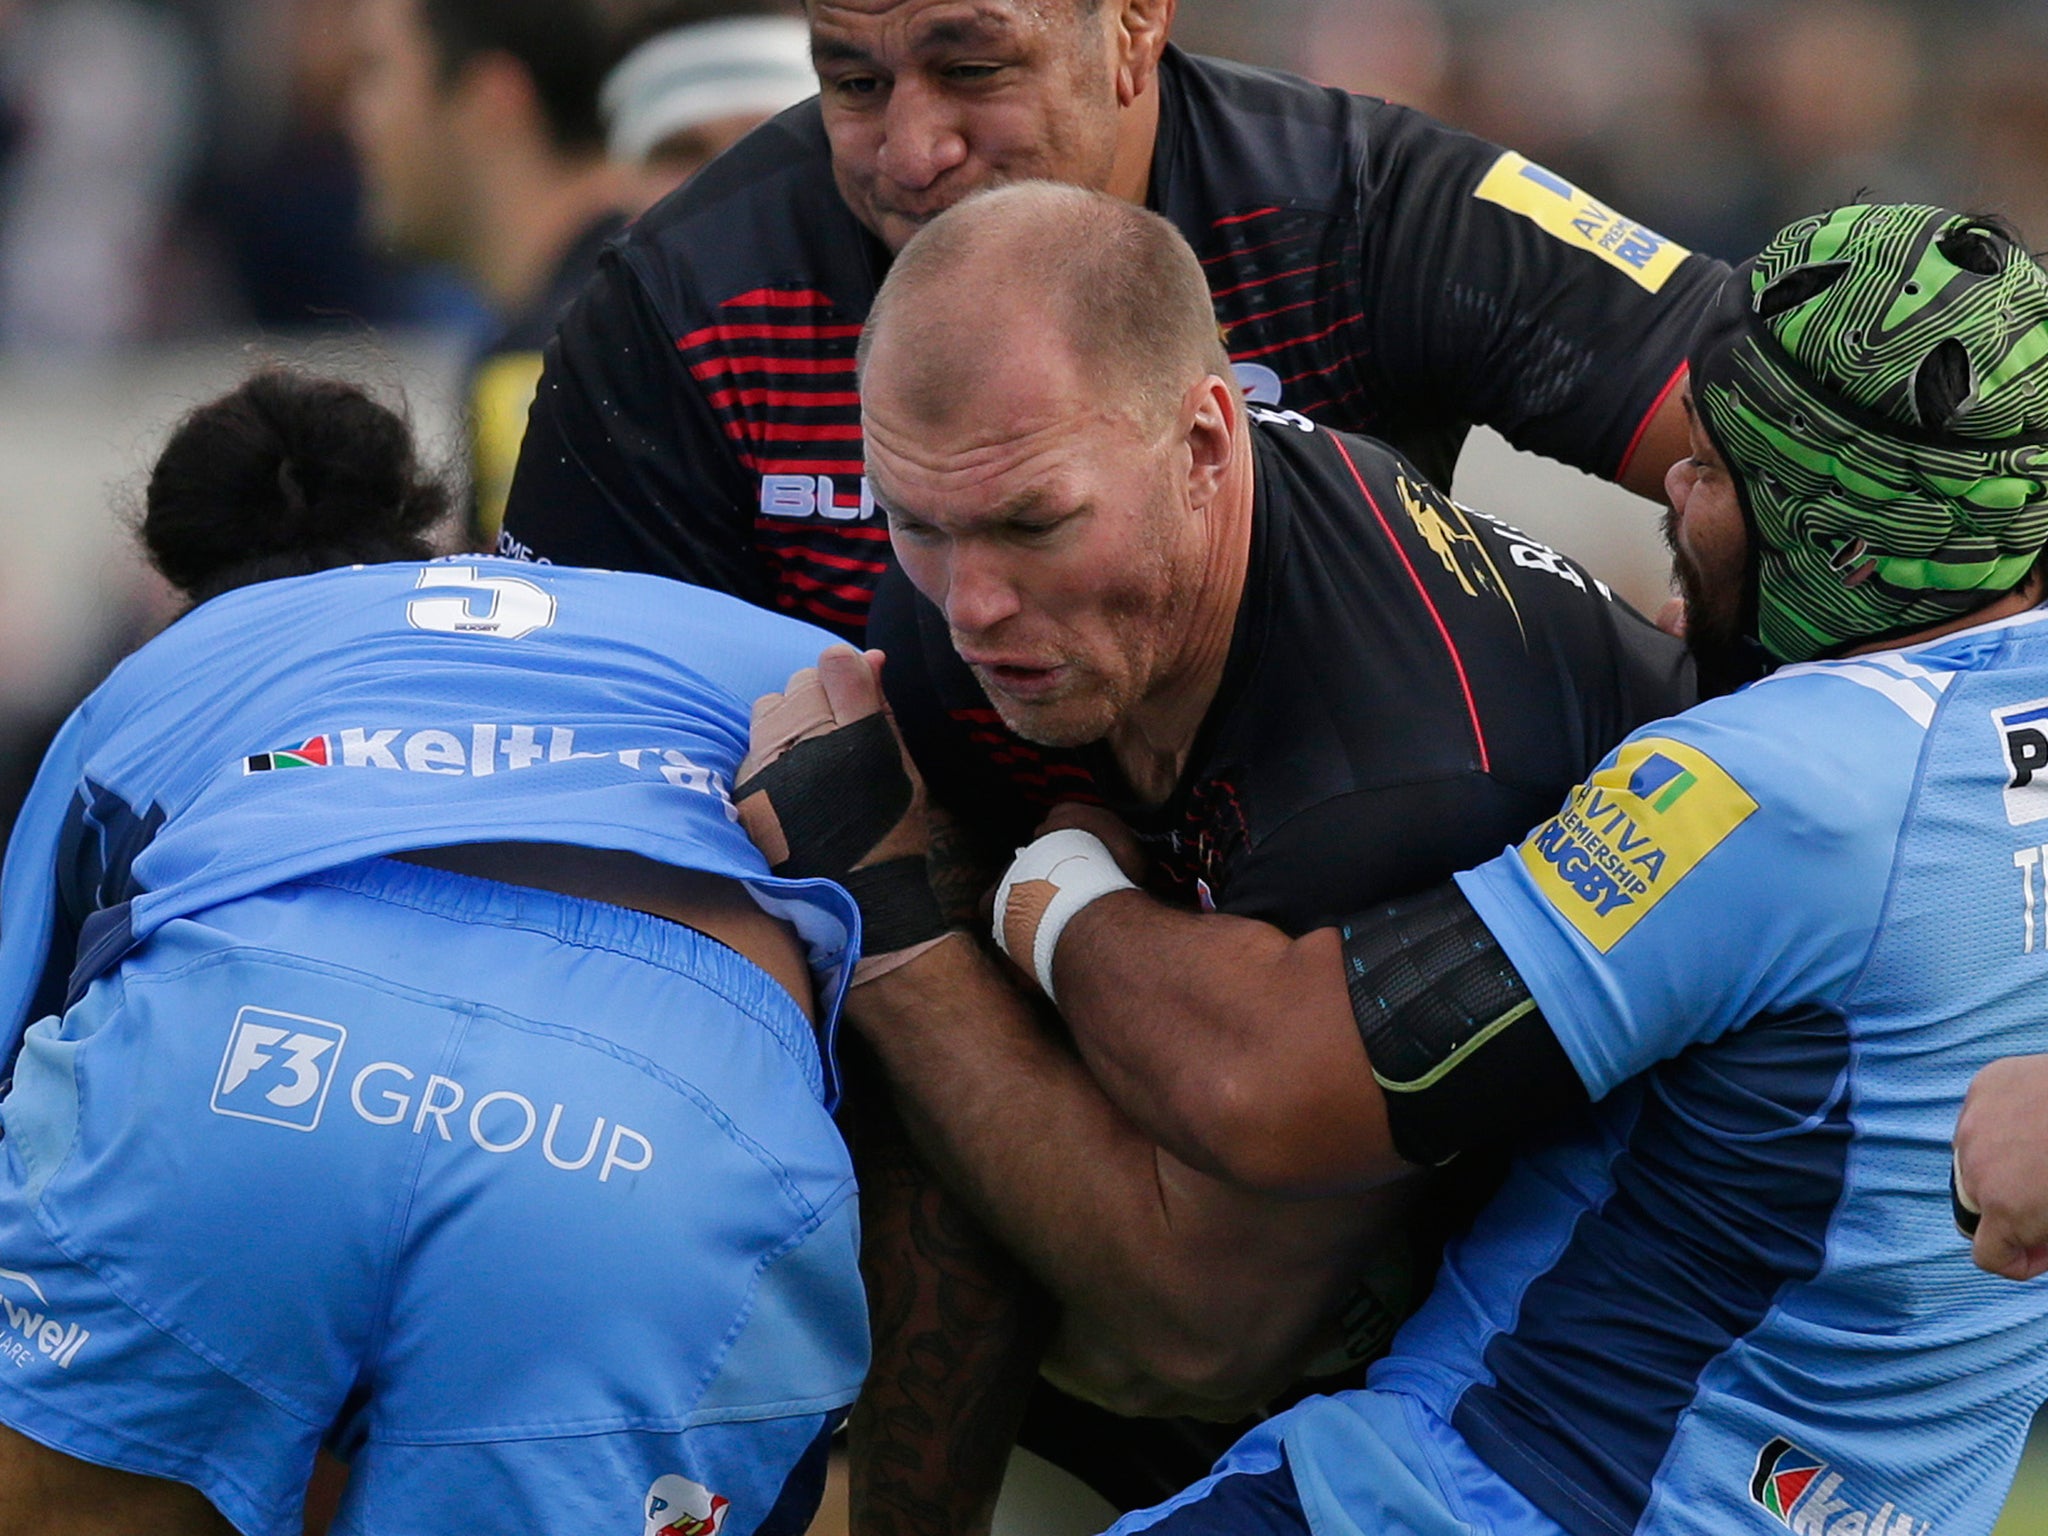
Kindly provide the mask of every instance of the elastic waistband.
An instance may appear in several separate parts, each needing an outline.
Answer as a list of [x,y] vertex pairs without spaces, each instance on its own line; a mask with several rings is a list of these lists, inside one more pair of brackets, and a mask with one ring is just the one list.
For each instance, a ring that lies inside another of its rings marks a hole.
[[375,858],[310,875],[292,884],[342,891],[458,922],[519,930],[576,947],[602,951],[664,971],[713,992],[767,1029],[798,1062],[813,1093],[824,1096],[823,1066],[813,1026],[788,991],[752,961],[726,945],[688,926],[629,908],[532,887],[524,887],[389,858]]

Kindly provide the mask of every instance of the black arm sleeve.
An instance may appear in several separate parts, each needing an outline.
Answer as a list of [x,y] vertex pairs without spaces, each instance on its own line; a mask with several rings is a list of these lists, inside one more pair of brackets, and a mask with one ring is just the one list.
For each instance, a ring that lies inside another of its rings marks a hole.
[[1347,985],[1355,1019],[1385,1101],[1395,1149],[1408,1161],[1437,1166],[1468,1150],[1497,1147],[1590,1101],[1586,1089],[1513,965],[1455,884],[1446,883],[1415,897],[1382,905],[1341,925]]
[[[1359,352],[1381,376],[1381,388],[1418,418],[1454,418],[1491,425],[1516,444],[1609,478],[1617,477],[1641,428],[1684,362],[1694,325],[1726,270],[1717,260],[1691,254],[1669,266],[1670,244],[1547,171],[1408,109],[1388,107],[1377,113],[1360,192],[1356,255],[1360,292],[1370,295]],[[1520,207],[1479,195],[1483,186]]]
[[721,428],[677,350],[675,330],[661,317],[622,251],[610,249],[546,349],[544,366],[510,491],[499,552],[548,561],[670,576],[764,604],[771,594],[752,542],[754,508]]

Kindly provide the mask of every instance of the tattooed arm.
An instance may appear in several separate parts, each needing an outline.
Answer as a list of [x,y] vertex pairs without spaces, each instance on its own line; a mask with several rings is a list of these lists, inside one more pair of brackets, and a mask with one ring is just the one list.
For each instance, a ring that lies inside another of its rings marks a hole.
[[[874,1361],[849,1423],[852,1536],[969,1536],[987,1530],[1049,1328],[1053,1310],[1043,1293],[944,1187],[911,1144],[876,1058],[859,1040],[841,1045],[848,1085],[842,1117],[860,1178],[863,1233],[862,1268],[868,1296]],[[997,864],[974,858],[951,820],[932,817],[930,864],[934,891],[948,919],[971,924]]]

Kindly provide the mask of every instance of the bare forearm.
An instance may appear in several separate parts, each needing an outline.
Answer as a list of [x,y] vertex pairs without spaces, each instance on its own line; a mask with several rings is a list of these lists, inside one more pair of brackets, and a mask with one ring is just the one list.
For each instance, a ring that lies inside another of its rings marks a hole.
[[947,1181],[1033,1271],[1048,1279],[1063,1296],[1130,1281],[1115,1252],[1144,1243],[1141,1235],[1116,1245],[1101,1242],[1100,1233],[1155,1234],[1163,1228],[1152,1147],[1116,1112],[1074,1057],[1051,1038],[1025,1000],[965,936],[921,959],[915,967],[856,990],[847,1015],[882,1058],[911,1135]]
[[1292,1359],[1341,1292],[1361,1247],[1379,1231],[1384,1213],[1364,1202],[1285,1202],[1228,1188],[1166,1155],[1115,1110],[1078,1060],[1051,1038],[990,958],[961,939],[856,993],[849,1016],[878,1043],[913,1134],[951,1184],[1069,1310],[1070,1325],[1126,1344],[1125,1355],[1145,1372],[1204,1388],[1243,1383]]
[[1061,1007],[1088,1067],[1112,1100],[1141,1128],[1182,1159],[1230,1182],[1300,1192],[1365,1188],[1407,1171],[1386,1134],[1384,1105],[1350,1015],[1337,933],[1323,929],[1297,940],[1262,922],[1177,910],[1134,892],[1102,898],[1083,910],[1066,928],[1055,961]]

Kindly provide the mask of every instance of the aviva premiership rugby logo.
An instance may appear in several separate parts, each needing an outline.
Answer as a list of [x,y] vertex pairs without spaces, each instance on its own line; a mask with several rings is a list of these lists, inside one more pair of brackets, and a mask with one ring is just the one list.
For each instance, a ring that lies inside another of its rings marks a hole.
[[1760,1451],[1750,1483],[1750,1499],[1799,1536],[1926,1536],[1931,1522],[1914,1518],[1887,1501],[1873,1511],[1843,1493],[1844,1476],[1782,1436],[1770,1440]]
[[1545,897],[1596,949],[1605,953],[1758,807],[1755,802],[1717,763],[1696,748],[1671,739],[1647,738],[1624,744],[1612,762],[1575,790],[1565,808],[1524,842],[1519,855]]

